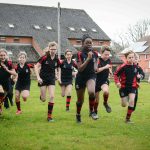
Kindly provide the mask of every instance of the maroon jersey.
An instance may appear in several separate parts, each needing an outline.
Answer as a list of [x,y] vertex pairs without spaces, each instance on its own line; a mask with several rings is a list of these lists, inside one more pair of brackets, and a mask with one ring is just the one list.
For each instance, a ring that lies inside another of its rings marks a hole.
[[49,57],[45,55],[46,56],[42,56],[38,61],[41,65],[40,74],[41,79],[46,80],[56,79],[55,78],[55,69],[59,67],[60,65],[60,61],[57,57],[56,55],[53,60],[52,58],[51,60],[51,57]]
[[138,67],[139,66],[135,65],[124,64],[122,65],[118,68],[114,74],[114,79],[115,83],[116,83],[120,82],[121,84],[121,88],[125,88],[132,87],[137,88],[138,86],[137,81]]
[[[92,51],[93,53],[92,59],[91,59],[86,67],[82,72],[78,72],[78,75],[87,77],[87,78],[92,75],[95,75],[94,65],[98,58],[98,53],[94,51]],[[77,53],[77,62],[81,62],[83,64],[86,60],[88,56],[88,52],[89,51],[83,50]]]
[[30,83],[30,75],[31,73],[30,68],[33,68],[33,65],[31,64],[27,64],[26,62],[22,68],[19,63],[18,65],[17,63],[17,67],[16,65],[15,69],[18,74],[18,78],[17,82],[24,84]]
[[[102,71],[98,73],[97,74],[97,81],[107,81],[109,76],[109,69],[106,69]],[[98,67],[99,68],[106,66],[107,64],[111,65],[111,60],[109,59],[105,61],[101,58],[99,58]]]
[[61,81],[63,82],[72,81],[72,74],[74,66],[76,69],[77,67],[77,65],[72,59],[70,63],[68,63],[66,59],[62,61],[60,65],[61,71]]

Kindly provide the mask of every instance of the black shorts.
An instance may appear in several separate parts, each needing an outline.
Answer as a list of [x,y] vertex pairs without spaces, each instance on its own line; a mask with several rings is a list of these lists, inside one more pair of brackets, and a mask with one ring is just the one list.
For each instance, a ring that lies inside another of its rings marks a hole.
[[75,89],[78,90],[86,87],[86,84],[88,80],[93,79],[95,82],[96,80],[96,75],[92,75],[87,77],[83,76],[82,76],[78,74],[76,77],[75,84]]
[[97,81],[96,79],[96,83],[95,92],[98,92],[102,90],[101,87],[103,84],[107,84],[109,87],[109,80],[101,81]]
[[7,92],[9,91],[10,87],[10,85],[9,80],[2,80],[4,81],[0,81],[0,85],[2,86],[4,91]]
[[136,94],[137,90],[137,88],[129,87],[131,88],[121,88],[119,89],[119,93],[121,98],[126,97],[131,93],[132,93]]
[[62,81],[61,82],[61,86],[66,86],[71,84],[72,86],[73,84],[72,80],[68,81],[64,81],[66,80]]
[[17,81],[15,88],[15,90],[18,90],[20,92],[24,90],[26,90],[30,91],[30,86],[31,84],[30,83],[24,84],[18,83]]
[[55,85],[55,79],[50,79],[52,80],[43,80],[43,83],[41,84],[38,83],[39,88],[40,87],[44,86]]

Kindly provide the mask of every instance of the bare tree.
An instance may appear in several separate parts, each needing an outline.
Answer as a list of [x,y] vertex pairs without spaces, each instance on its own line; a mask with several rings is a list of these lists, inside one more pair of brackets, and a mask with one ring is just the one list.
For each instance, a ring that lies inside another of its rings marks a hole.
[[146,35],[150,35],[150,19],[146,19],[142,20],[139,20],[136,24],[132,26],[133,25],[129,25],[127,34],[131,41],[135,42],[143,37],[148,36]]

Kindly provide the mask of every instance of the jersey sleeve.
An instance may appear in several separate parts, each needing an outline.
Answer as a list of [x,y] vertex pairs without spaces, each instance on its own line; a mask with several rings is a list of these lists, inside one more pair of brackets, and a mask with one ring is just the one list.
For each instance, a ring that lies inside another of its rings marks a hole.
[[13,69],[13,66],[12,61],[8,61],[8,68],[9,70]]
[[114,73],[114,79],[115,83],[119,83],[120,82],[119,78],[124,70],[125,64],[121,65]]
[[26,65],[30,68],[34,68],[34,65],[32,64],[28,64]]
[[77,55],[77,60],[76,58],[78,64],[79,61],[80,62],[82,62],[81,52],[78,52]]
[[41,64],[43,63],[43,61],[48,57],[45,56],[43,56],[40,58],[39,59],[37,62]]

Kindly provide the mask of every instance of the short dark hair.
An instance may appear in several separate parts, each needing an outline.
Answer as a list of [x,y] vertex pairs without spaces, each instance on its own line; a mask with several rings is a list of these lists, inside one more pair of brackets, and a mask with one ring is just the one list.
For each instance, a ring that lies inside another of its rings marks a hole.
[[71,52],[72,54],[72,51],[68,49],[65,51],[65,55],[68,53],[66,52]]
[[87,38],[88,38],[92,39],[93,38],[88,35],[90,34],[84,34],[82,37],[81,41],[82,41],[83,44],[84,42]]
[[102,45],[101,52],[101,53],[105,53],[103,52],[107,51],[111,52],[111,50],[109,46],[105,45],[103,47]]
[[131,50],[127,52],[123,55],[127,58],[128,55],[133,53],[133,54],[135,53]]

